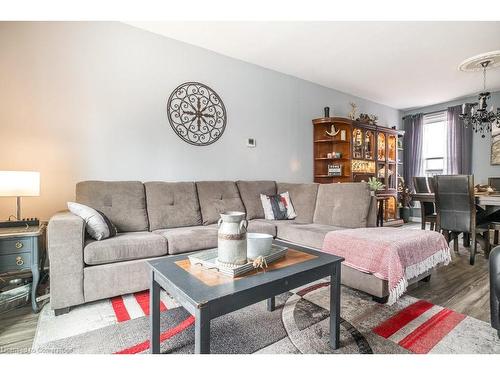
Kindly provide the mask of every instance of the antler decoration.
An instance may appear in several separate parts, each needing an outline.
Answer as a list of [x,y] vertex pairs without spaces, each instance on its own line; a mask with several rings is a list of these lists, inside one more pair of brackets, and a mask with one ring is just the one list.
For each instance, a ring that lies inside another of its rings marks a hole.
[[268,266],[266,260],[263,256],[258,256],[253,262],[252,264],[255,269],[259,269],[259,268],[265,271],[265,267],[266,269]]
[[332,123],[330,132],[328,131],[326,131],[326,134],[332,137],[333,137],[339,133],[340,131],[341,130],[336,130],[335,125],[334,126]]

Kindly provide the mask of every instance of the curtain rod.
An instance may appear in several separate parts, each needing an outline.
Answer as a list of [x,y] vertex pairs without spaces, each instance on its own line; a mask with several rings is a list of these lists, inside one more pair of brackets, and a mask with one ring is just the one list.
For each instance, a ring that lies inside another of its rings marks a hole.
[[438,110],[430,112],[424,113],[422,114],[425,115],[429,115],[438,113],[442,112],[446,112],[446,109],[441,109],[443,110]]
[[[424,115],[428,115],[435,114],[440,112],[444,112],[446,111],[448,107],[445,108],[440,110],[439,110],[423,113],[420,114]],[[405,116],[402,117],[403,120],[408,117],[416,115],[420,113],[416,113],[412,114],[409,114]],[[463,103],[465,104],[472,105],[478,103],[476,102],[472,103]]]
[[403,120],[408,117],[414,116],[417,115],[428,115],[435,114],[440,112],[444,112],[447,110],[445,109],[441,109],[443,110],[438,110],[430,112],[423,113],[419,113],[409,114],[405,116],[402,117]]

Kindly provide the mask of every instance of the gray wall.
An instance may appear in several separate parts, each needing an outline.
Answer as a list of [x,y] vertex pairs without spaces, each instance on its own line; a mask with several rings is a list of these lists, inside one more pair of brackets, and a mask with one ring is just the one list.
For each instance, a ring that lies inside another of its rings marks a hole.
[[[491,135],[489,132],[484,139],[478,134],[474,134],[473,139],[472,171],[474,175],[476,183],[486,184],[489,177],[500,176],[500,165],[491,165],[490,161],[491,145]],[[477,102],[477,95],[467,98],[438,104],[431,106],[415,109],[405,112],[404,115],[419,112],[426,113],[441,110],[451,106],[460,105],[466,102]],[[491,95],[489,102],[488,100],[489,108],[492,104],[496,111],[496,107],[500,107],[500,92],[496,92]]]
[[[349,110],[349,101],[356,101],[361,111],[378,114],[381,125],[397,125],[402,114],[397,110],[189,45],[118,23],[106,22],[46,23],[20,23],[0,22],[0,170],[36,170],[41,172],[41,198],[25,198],[24,215],[47,218],[56,211],[65,208],[66,201],[74,199],[74,184],[85,179],[130,180],[272,179],[291,181],[312,181],[312,118],[321,117],[323,106],[333,107],[335,115],[345,116]],[[205,147],[195,147],[180,140],[171,129],[166,116],[166,101],[172,90],[183,81],[201,81],[212,88],[223,98],[228,114],[227,130],[217,143]],[[15,200],[11,198],[0,198],[0,220],[14,212]],[[256,137],[257,148],[246,148],[246,137]]]

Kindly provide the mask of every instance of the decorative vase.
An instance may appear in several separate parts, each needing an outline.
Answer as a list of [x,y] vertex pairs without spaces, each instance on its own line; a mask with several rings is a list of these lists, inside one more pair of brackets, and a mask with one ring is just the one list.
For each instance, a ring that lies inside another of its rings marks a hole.
[[330,109],[329,107],[325,107],[324,110],[324,117],[326,118],[330,117]]
[[218,262],[230,265],[242,265],[247,263],[247,240],[246,236],[248,223],[245,217],[245,212],[231,211],[220,214],[221,217],[218,222]]
[[403,221],[404,223],[408,223],[410,218],[410,208],[408,207],[400,207],[399,210],[400,217]]

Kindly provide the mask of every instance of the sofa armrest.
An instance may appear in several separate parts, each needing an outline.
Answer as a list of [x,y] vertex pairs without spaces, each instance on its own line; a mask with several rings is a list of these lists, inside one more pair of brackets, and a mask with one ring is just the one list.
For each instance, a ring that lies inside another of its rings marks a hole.
[[500,246],[496,246],[491,252],[489,258],[489,265],[490,287],[490,301],[491,323],[492,327],[500,331]]
[[84,302],[83,286],[83,252],[85,237],[85,223],[83,219],[67,211],[55,214],[49,221],[47,233],[48,239],[48,252],[50,268],[50,285],[51,305],[52,309],[60,309],[80,304]]
[[370,207],[369,205],[367,220],[367,227],[376,227],[377,223],[377,213],[378,209],[377,204],[377,200],[375,196],[371,196]]

